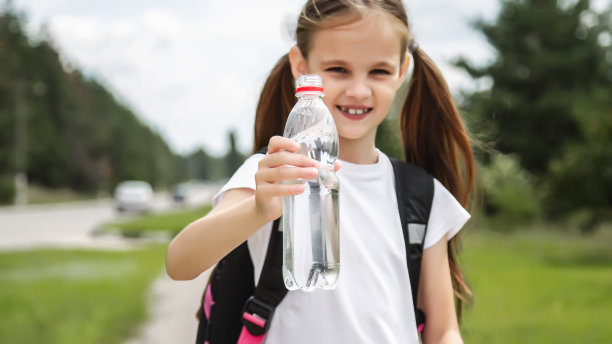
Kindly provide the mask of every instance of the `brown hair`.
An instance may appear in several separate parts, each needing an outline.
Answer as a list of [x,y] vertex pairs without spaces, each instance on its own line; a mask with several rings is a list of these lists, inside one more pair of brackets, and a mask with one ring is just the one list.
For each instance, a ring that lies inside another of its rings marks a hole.
[[[417,47],[413,52],[414,69],[407,97],[401,111],[400,121],[402,140],[406,156],[406,160],[424,168],[444,185],[465,208],[469,204],[475,172],[475,165],[467,133],[444,79],[429,57]],[[309,53],[312,35],[318,30],[361,18],[365,9],[372,9],[391,15],[395,20],[402,35],[401,44],[402,52],[407,51],[411,38],[406,12],[400,0],[308,0],[301,12],[296,31],[297,45],[305,58]],[[256,112],[254,144],[254,151],[268,144],[269,139],[275,135],[282,135],[285,121],[295,101],[294,94],[295,90],[288,55],[285,55],[277,62],[263,87]],[[455,296],[457,316],[460,320],[463,301],[468,301],[471,294],[455,258],[455,253],[458,247],[459,235],[454,235],[448,246],[449,263]]]

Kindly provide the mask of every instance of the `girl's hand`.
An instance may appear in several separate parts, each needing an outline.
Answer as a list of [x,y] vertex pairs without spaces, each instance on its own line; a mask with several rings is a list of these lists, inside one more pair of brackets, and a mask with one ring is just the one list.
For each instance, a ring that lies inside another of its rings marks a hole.
[[274,220],[282,215],[282,197],[301,194],[305,188],[304,183],[288,184],[284,184],[283,181],[295,180],[299,178],[306,180],[312,179],[316,177],[318,173],[318,163],[314,160],[304,155],[294,153],[300,151],[300,145],[291,139],[275,136],[270,139],[266,156],[259,162],[258,169],[255,175],[256,188],[255,197],[257,211],[270,221]]

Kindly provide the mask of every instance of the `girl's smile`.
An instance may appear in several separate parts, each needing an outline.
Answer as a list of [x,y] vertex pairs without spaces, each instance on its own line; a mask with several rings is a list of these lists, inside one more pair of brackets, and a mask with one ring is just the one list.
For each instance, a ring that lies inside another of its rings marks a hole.
[[336,108],[346,117],[351,120],[360,120],[365,118],[373,109],[372,107],[358,106],[350,106],[352,105],[343,106],[337,105]]

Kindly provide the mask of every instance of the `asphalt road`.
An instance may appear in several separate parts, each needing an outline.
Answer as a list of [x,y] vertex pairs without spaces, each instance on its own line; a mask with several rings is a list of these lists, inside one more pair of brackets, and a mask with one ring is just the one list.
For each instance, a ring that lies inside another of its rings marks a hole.
[[92,201],[51,205],[41,205],[18,207],[6,207],[0,209],[0,250],[19,249],[26,249],[40,247],[84,246],[93,243],[91,234],[99,224],[114,219],[116,215],[111,200]]
[[[125,248],[125,242],[119,238],[101,237],[94,237],[93,234],[98,226],[102,223],[130,215],[121,214],[116,211],[114,202],[109,199],[46,205],[32,205],[16,207],[0,207],[0,250],[27,249],[41,247],[84,247],[116,249]],[[172,206],[168,195],[160,194],[155,196],[154,205],[154,210],[165,210]]]

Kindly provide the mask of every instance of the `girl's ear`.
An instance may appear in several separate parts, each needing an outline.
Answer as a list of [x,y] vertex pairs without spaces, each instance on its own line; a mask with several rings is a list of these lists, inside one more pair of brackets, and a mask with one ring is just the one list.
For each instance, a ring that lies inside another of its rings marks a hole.
[[400,67],[399,75],[400,81],[400,85],[404,82],[407,75],[408,69],[409,68],[412,56],[409,52],[406,52],[405,58],[404,61]]
[[296,80],[302,75],[307,73],[307,63],[300,50],[297,46],[293,46],[290,50],[289,54],[289,58],[291,66],[291,70],[294,78]]

